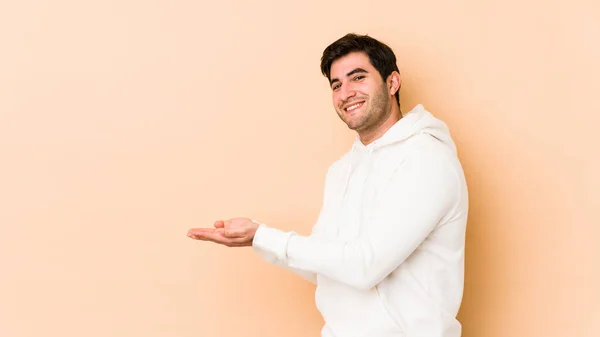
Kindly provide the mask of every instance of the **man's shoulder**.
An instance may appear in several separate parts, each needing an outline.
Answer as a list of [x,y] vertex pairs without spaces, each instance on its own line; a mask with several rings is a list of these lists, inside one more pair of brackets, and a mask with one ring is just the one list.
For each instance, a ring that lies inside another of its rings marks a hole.
[[416,135],[407,140],[404,145],[399,151],[403,153],[404,155],[413,159],[426,160],[437,162],[441,161],[446,162],[451,161],[456,157],[456,153],[453,148],[431,135],[426,133]]

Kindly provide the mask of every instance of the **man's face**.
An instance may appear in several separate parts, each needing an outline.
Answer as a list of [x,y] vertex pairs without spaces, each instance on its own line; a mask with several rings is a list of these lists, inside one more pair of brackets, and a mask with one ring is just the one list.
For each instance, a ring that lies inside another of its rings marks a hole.
[[391,111],[390,96],[386,84],[378,72],[371,64],[367,55],[362,52],[354,52],[333,61],[330,72],[333,104],[339,117],[347,124],[349,128],[358,132],[373,129],[380,125],[387,117]]

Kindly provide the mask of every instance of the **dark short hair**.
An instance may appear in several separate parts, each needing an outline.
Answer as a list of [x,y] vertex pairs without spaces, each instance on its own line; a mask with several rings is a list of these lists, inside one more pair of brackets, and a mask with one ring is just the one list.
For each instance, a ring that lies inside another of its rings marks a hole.
[[[383,43],[367,35],[361,35],[350,33],[337,40],[325,48],[321,60],[321,71],[326,78],[330,81],[330,72],[332,63],[336,60],[352,52],[364,52],[369,58],[371,64],[379,73],[385,82],[390,74],[394,71],[399,71],[396,62],[396,56],[390,47]],[[397,103],[399,104],[399,89],[395,95]]]

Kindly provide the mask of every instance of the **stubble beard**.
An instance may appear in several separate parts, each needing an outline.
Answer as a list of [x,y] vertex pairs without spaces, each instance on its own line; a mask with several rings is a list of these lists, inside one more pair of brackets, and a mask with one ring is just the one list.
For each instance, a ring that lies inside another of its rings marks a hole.
[[387,94],[387,88],[384,83],[382,88],[375,95],[371,101],[368,96],[364,103],[368,104],[368,108],[364,115],[358,120],[353,122],[345,118],[343,114],[345,112],[338,113],[339,116],[349,129],[358,132],[364,131],[376,128],[385,121],[391,111],[390,106],[391,102]]

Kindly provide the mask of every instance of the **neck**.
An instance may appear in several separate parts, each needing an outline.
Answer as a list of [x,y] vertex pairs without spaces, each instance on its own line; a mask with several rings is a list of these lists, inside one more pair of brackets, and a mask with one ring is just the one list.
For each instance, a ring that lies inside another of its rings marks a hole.
[[398,105],[393,103],[389,114],[379,123],[371,128],[357,132],[361,141],[365,145],[367,145],[378,139],[384,135],[391,127],[403,117]]

